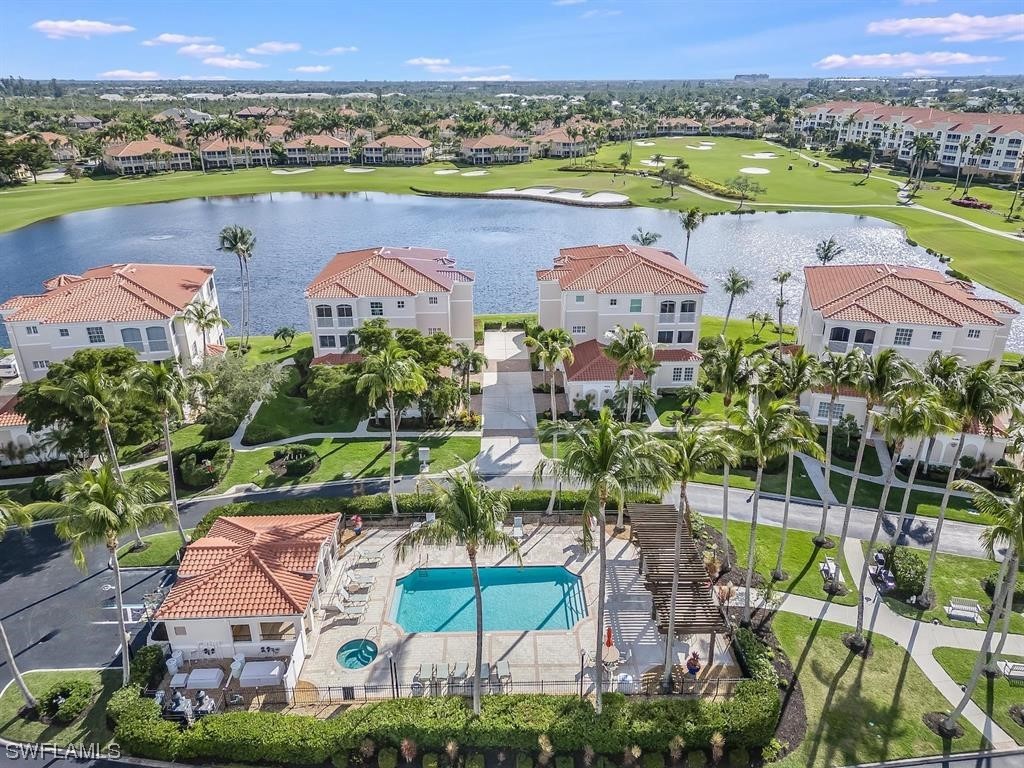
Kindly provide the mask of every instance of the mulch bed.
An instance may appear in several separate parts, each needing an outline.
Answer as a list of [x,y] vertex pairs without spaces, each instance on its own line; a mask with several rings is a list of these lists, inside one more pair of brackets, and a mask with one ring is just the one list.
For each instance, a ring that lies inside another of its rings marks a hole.
[[774,735],[780,742],[789,744],[785,754],[799,746],[807,735],[807,717],[804,697],[799,680],[794,678],[793,667],[788,657],[779,644],[771,625],[775,612],[759,609],[752,614],[751,629],[760,640],[773,649],[774,653],[773,663],[777,673],[786,686],[781,692],[782,708],[779,721]]
[[946,717],[946,713],[938,712],[929,712],[924,715],[922,719],[925,725],[934,733],[944,739],[958,739],[964,737],[964,730],[959,724],[955,725],[953,732],[949,732],[944,729],[942,724]]
[[1009,715],[1019,726],[1024,727],[1024,705],[1016,704],[1009,707]]
[[855,651],[851,644],[855,633],[850,632],[842,634],[842,642],[848,649],[856,655],[864,659],[869,659],[873,654],[873,645],[869,638],[862,650]]

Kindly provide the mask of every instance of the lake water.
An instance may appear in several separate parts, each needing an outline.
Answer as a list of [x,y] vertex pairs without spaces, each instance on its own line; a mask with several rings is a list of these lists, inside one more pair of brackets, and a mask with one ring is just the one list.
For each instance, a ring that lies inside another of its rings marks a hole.
[[[379,245],[415,245],[447,249],[461,267],[476,271],[475,308],[478,313],[533,311],[536,307],[535,269],[548,267],[562,246],[627,242],[638,227],[663,234],[658,244],[682,257],[685,240],[676,213],[642,207],[605,210],[517,200],[449,199],[377,193],[318,194],[293,192],[234,197],[199,198],[173,202],[109,208],[71,214],[0,235],[0,301],[16,294],[39,292],[42,281],[60,273],[80,273],[92,266],[129,261],[207,264],[216,266],[219,295],[227,318],[236,324],[240,305],[237,263],[233,256],[216,251],[217,233],[229,223],[252,228],[258,241],[250,268],[253,285],[255,333],[267,333],[286,323],[308,330],[303,290],[335,252]],[[769,280],[779,268],[792,270],[785,317],[796,320],[803,288],[801,266],[814,263],[814,245],[832,235],[846,248],[840,262],[888,262],[937,268],[942,266],[921,248],[908,245],[901,228],[879,219],[843,214],[801,212],[784,214],[724,215],[709,217],[691,238],[690,266],[710,287],[703,311],[724,316],[727,299],[718,282],[733,265],[755,280],[755,291],[735,302],[734,318],[756,311],[775,313],[776,287]],[[1016,322],[1010,348],[1024,350],[1024,320]],[[999,295],[979,286],[979,295]]]

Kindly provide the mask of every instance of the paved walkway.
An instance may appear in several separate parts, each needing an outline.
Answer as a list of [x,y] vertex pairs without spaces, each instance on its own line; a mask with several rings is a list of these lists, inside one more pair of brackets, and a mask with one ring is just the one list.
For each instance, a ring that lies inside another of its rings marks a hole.
[[528,352],[522,344],[523,333],[512,331],[486,331],[484,342],[484,353],[488,360],[488,369],[483,375],[482,391],[483,397],[483,438],[500,437],[515,437],[532,438],[536,433],[537,422],[531,370]]

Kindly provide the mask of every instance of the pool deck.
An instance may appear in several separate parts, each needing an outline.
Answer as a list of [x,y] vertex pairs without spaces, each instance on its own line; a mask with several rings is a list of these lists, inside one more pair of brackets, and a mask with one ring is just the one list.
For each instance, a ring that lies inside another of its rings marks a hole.
[[[376,582],[369,590],[368,610],[360,622],[330,617],[324,622],[317,644],[302,669],[300,679],[316,686],[390,686],[386,652],[392,652],[401,685],[409,685],[422,664],[453,664],[464,661],[473,666],[475,641],[474,632],[408,633],[388,619],[392,614],[396,580],[418,567],[467,566],[464,549],[431,547],[412,551],[402,563],[397,560],[395,543],[404,531],[384,528],[369,530],[345,554],[354,563],[353,550],[384,551],[382,560],[377,566],[356,566],[360,571],[376,575]],[[580,576],[589,615],[568,630],[490,631],[484,635],[484,661],[492,663],[508,660],[515,686],[538,681],[579,681],[582,650],[593,654],[596,642],[595,606],[598,592],[597,550],[583,555],[577,527],[527,523],[521,548],[523,565],[561,565]],[[609,538],[608,547],[606,625],[612,628],[613,643],[630,659],[616,671],[639,680],[644,673],[663,664],[664,642],[651,617],[651,599],[638,572],[638,551],[623,538]],[[347,670],[336,663],[336,651],[347,641],[367,637],[375,641],[381,649],[376,661],[361,670]],[[715,665],[705,673],[725,677],[740,677],[739,669],[724,637],[716,642]],[[708,635],[677,641],[675,662],[680,665],[691,647],[698,649],[703,659],[708,659]],[[495,553],[480,553],[480,566],[513,564],[515,559]],[[585,689],[593,690],[593,665],[585,669]]]

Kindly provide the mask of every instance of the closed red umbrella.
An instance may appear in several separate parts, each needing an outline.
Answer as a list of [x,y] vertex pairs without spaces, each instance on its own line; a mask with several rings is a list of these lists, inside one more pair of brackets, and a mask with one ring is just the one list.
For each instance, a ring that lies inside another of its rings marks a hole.
[[606,647],[610,647],[613,645],[612,638],[612,630],[609,626],[606,629],[606,634],[605,643]]

